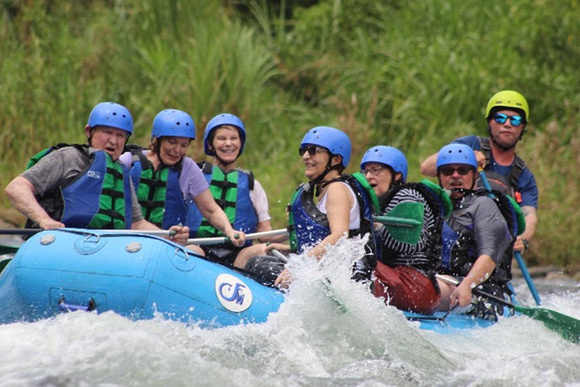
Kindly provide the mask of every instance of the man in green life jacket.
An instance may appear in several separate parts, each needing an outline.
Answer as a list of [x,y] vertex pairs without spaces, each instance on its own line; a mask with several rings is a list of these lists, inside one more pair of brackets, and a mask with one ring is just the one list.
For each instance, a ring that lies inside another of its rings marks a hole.
[[[132,117],[127,107],[111,102],[104,102],[96,105],[90,115],[85,130],[89,145],[79,145],[67,146],[50,151],[34,165],[10,182],[5,191],[13,206],[29,219],[29,225],[46,229],[69,227],[99,229],[158,229],[155,225],[143,219],[137,199],[127,170],[118,160],[133,129]],[[190,229],[180,226],[173,226],[169,229],[176,233],[170,239],[182,244],[186,244]]]

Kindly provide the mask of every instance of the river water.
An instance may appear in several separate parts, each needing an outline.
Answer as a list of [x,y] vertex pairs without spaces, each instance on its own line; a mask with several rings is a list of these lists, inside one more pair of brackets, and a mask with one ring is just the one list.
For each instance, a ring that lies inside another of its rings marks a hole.
[[[420,330],[417,323],[409,323],[399,311],[372,297],[363,286],[349,281],[347,268],[354,247],[344,245],[329,253],[333,262],[321,266],[306,260],[294,266],[295,280],[279,312],[271,314],[267,322],[214,329],[202,329],[194,323],[185,324],[158,318],[145,321],[132,321],[110,312],[99,314],[76,312],[33,323],[15,323],[0,326],[0,386],[219,386],[512,386],[580,386],[580,345],[568,342],[536,321],[524,316],[502,319],[493,327],[458,331],[448,335]],[[580,319],[580,285],[573,281],[535,281],[545,306]],[[516,279],[514,284],[522,305],[534,306],[533,300],[523,280]],[[332,277],[332,294],[347,310],[341,309],[320,284],[320,276]]]

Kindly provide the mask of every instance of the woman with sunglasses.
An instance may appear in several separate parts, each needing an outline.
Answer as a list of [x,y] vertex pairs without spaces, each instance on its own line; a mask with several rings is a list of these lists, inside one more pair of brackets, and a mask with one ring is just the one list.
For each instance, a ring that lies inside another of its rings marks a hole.
[[438,279],[442,294],[439,309],[448,311],[456,306],[468,308],[467,312],[477,317],[494,320],[505,312],[503,305],[494,304],[492,300],[476,299],[472,303],[472,289],[476,286],[497,297],[509,299],[512,294],[508,284],[511,279],[511,254],[515,238],[507,222],[495,201],[488,196],[485,190],[474,191],[477,175],[478,164],[474,152],[469,146],[462,144],[450,144],[440,149],[437,161],[437,174],[441,188],[451,191],[450,197],[453,204],[453,209],[443,226],[442,262],[439,269],[441,273],[459,277],[461,281],[458,286],[449,285],[444,281]]
[[[154,224],[165,229],[170,225],[186,223],[188,211],[187,200],[192,200],[215,227],[231,238],[234,244],[241,246],[245,243],[245,232],[234,230],[223,210],[217,205],[208,189],[208,185],[196,163],[185,154],[191,141],[195,139],[195,124],[188,113],[175,109],[167,109],[158,113],[153,122],[150,145],[147,150],[136,146],[128,147],[132,150],[123,154],[120,159],[131,170],[131,176],[144,218]],[[192,250],[201,255],[205,255],[199,246],[189,245]]]
[[[223,210],[234,227],[246,233],[252,233],[272,230],[270,219],[267,196],[259,181],[255,179],[252,172],[237,167],[237,161],[243,152],[246,140],[246,130],[242,121],[235,114],[221,113],[212,118],[208,123],[204,132],[204,148],[206,155],[213,156],[213,162],[205,162],[200,164],[204,176],[210,186],[211,193],[218,204]],[[265,244],[252,245],[252,241],[248,241],[243,245],[229,243],[225,244],[202,246],[208,258],[215,261],[239,268],[245,268],[249,258],[265,254]],[[190,203],[188,222],[193,237],[212,237],[223,236],[223,232],[212,225],[200,210],[196,203]],[[275,238],[268,238],[265,240],[280,240]]]
[[[329,246],[334,245],[343,237],[359,237],[371,233],[366,251],[369,259],[374,261],[375,242],[372,224],[372,189],[362,176],[342,175],[351,158],[351,143],[349,138],[344,132],[332,127],[321,126],[310,129],[302,140],[299,151],[304,167],[304,173],[308,181],[300,186],[293,195],[289,208],[290,246],[274,244],[267,249],[289,250],[296,253],[305,253],[320,260]],[[286,268],[275,281],[275,285],[286,288],[290,281],[290,273]]]
[[[467,136],[456,139],[452,143],[469,145],[474,151],[479,166],[485,170],[487,178],[493,189],[512,196],[521,206],[526,218],[526,231],[518,237],[513,250],[524,252],[529,248],[529,242],[535,233],[538,220],[537,216],[538,200],[538,187],[534,176],[525,163],[516,153],[516,145],[522,139],[530,117],[530,112],[528,102],[520,93],[510,90],[504,90],[495,94],[489,101],[486,107],[485,115],[489,137],[475,136]],[[426,176],[436,177],[437,152],[426,159],[421,166],[421,173]]]
[[441,232],[445,207],[440,196],[442,190],[433,187],[434,183],[407,183],[408,164],[405,155],[398,149],[388,146],[379,145],[371,148],[364,154],[360,164],[361,171],[373,188],[379,201],[381,215],[386,215],[410,204],[417,206],[423,216],[419,239],[414,243],[399,240],[391,234],[391,230],[380,223],[375,223],[375,230],[381,245],[376,267],[372,268],[365,265],[365,261],[358,261],[353,279],[367,281],[371,279],[371,273],[374,268],[373,294],[377,297],[383,297],[388,304],[406,311],[425,313],[432,313],[438,305],[440,298],[440,291],[435,278],[435,273],[440,261]]

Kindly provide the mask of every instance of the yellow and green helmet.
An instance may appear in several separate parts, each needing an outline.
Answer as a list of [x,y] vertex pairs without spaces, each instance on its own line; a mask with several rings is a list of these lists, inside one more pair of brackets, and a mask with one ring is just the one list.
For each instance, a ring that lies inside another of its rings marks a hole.
[[503,90],[492,96],[487,105],[486,109],[485,118],[488,119],[497,111],[503,108],[511,109],[515,109],[522,113],[523,113],[524,122],[529,122],[529,108],[528,103],[524,96],[518,92],[511,90]]

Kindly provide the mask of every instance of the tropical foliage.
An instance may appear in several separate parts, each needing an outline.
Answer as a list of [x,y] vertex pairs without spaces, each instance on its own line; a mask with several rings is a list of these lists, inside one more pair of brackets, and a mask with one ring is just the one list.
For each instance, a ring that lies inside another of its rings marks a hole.
[[[251,168],[268,192],[275,227],[284,225],[285,207],[294,187],[303,179],[301,164],[296,151],[301,137],[312,125],[334,125],[348,132],[355,146],[350,172],[357,170],[357,162],[368,147],[381,143],[399,147],[409,158],[411,179],[420,179],[419,163],[450,140],[465,134],[486,134],[483,108],[493,92],[508,88],[523,92],[531,106],[531,121],[518,151],[534,172],[541,188],[540,221],[532,253],[526,257],[537,263],[553,262],[564,266],[580,264],[579,177],[580,154],[579,121],[580,6],[576,0],[493,2],[472,0],[376,1],[372,0],[268,1],[105,0],[49,1],[4,0],[0,2],[2,22],[0,30],[0,182],[4,187],[37,151],[56,142],[83,142],[83,127],[93,105],[106,100],[122,103],[132,111],[136,125],[133,142],[146,145],[153,116],[162,109],[172,107],[189,111],[197,124],[199,138],[208,119],[223,110],[240,115],[248,127],[248,145],[241,160],[245,168]],[[204,158],[201,141],[196,141],[190,152],[196,161]],[[1,206],[10,207],[5,197]]]

